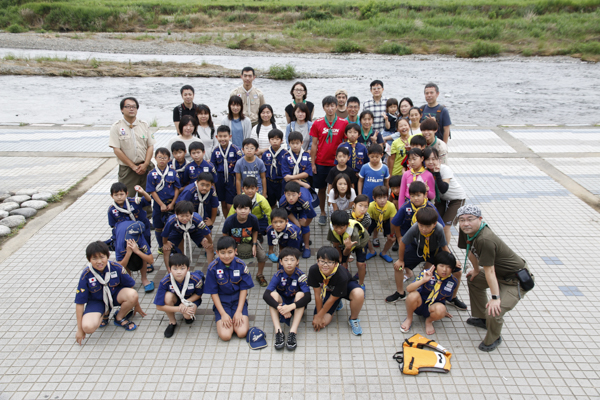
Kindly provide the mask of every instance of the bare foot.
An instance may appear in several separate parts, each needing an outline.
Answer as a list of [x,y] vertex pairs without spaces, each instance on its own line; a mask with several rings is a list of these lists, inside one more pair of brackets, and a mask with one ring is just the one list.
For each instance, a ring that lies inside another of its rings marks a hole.
[[405,267],[404,272],[405,277],[409,279],[413,277],[414,275],[413,271],[407,268],[406,269]]
[[426,332],[427,335],[431,335],[435,334],[435,330],[433,326],[433,322],[428,318],[425,322]]
[[406,332],[407,331],[411,328],[412,322],[412,318],[408,318],[402,323],[401,328],[402,330]]

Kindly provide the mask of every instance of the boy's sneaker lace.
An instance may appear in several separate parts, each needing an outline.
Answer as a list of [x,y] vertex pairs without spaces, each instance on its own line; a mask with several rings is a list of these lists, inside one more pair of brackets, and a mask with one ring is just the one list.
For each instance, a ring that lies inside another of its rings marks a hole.
[[278,331],[275,336],[275,342],[274,347],[278,350],[284,349],[283,348],[285,344],[285,335],[282,331]]
[[360,324],[360,320],[358,319],[349,319],[349,325],[351,326],[353,334],[359,336],[357,335],[362,335],[363,332],[361,327]]
[[297,342],[296,333],[292,332],[291,331],[288,335],[286,346],[288,350],[293,351],[295,350],[297,346]]

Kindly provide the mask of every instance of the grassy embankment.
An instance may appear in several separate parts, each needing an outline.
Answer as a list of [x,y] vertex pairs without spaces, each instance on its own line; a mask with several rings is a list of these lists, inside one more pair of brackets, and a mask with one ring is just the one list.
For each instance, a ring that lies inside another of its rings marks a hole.
[[[26,30],[48,31],[123,32],[140,32],[139,40],[183,40],[199,44],[209,44],[236,49],[247,49],[286,52],[370,52],[384,54],[455,54],[461,57],[478,57],[504,53],[525,55],[570,55],[587,60],[600,61],[600,0],[361,0],[353,2],[345,0],[306,0],[299,2],[288,0],[207,0],[200,3],[196,0],[70,0],[56,1],[0,0],[0,27],[14,33]],[[158,36],[154,32],[187,32],[176,39],[169,35]]]

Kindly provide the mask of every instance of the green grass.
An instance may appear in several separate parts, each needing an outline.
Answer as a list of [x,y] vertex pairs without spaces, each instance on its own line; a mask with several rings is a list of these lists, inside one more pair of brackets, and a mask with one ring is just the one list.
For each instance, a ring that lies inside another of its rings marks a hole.
[[405,55],[412,54],[412,52],[410,48],[404,45],[396,43],[391,43],[387,42],[376,48],[376,53],[383,54],[401,55]]
[[495,43],[491,43],[480,41],[478,41],[467,50],[466,56],[470,58],[476,58],[496,55],[500,53],[501,49],[500,45]]
[[297,74],[295,68],[292,64],[288,64],[284,65],[275,64],[270,66],[269,71],[269,78],[277,80],[291,80],[297,77]]
[[365,52],[365,47],[356,42],[345,39],[336,42],[332,51],[332,52],[337,53],[348,53]]

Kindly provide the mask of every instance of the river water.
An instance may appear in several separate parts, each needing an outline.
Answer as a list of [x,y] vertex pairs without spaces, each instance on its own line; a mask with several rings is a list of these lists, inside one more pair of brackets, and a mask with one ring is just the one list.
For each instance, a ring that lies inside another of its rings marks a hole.
[[[384,97],[411,97],[417,106],[424,104],[423,87],[431,80],[440,86],[439,103],[448,106],[453,124],[491,126],[503,124],[593,124],[600,122],[600,65],[567,58],[511,58],[467,60],[450,57],[391,57],[365,56],[333,57],[328,55],[270,56],[210,56],[119,54],[36,50],[0,49],[0,58],[9,53],[19,56],[66,56],[70,59],[86,59],[94,57],[99,60],[128,61],[154,60],[187,63],[208,63],[239,69],[247,65],[266,70],[273,64],[293,64],[297,71],[318,74],[324,78],[303,79],[308,87],[308,99],[316,104],[315,117],[322,116],[321,99],[342,87],[362,101],[370,99],[369,84],[373,79],[381,79],[385,86]],[[218,122],[224,114],[230,91],[241,84],[241,79],[221,78],[78,78],[31,76],[0,76],[0,122],[96,124],[108,125],[120,117],[119,100],[126,96],[135,96],[140,102],[139,118],[149,121],[156,119],[160,127],[172,124],[172,108],[180,103],[179,88],[185,84],[192,84],[196,90],[195,102],[209,105]],[[256,78],[254,85],[263,91],[266,101],[273,106],[279,122],[284,122],[283,110],[290,101],[291,82]]]

